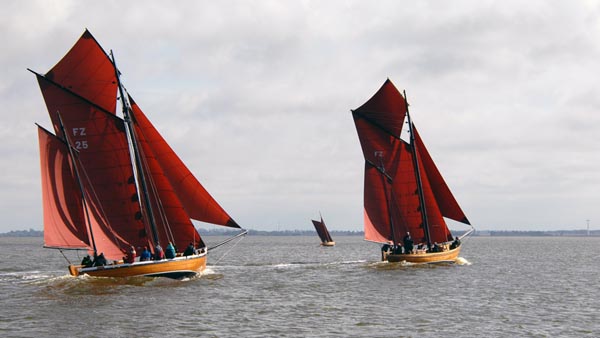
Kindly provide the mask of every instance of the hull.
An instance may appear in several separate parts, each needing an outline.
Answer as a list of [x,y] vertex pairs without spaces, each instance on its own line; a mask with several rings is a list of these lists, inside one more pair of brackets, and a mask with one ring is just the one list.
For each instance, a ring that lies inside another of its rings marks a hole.
[[321,245],[324,246],[335,246],[335,242],[333,241],[329,241],[331,242],[322,242]]
[[125,277],[145,276],[150,277],[167,277],[176,279],[180,278],[193,276],[203,271],[206,266],[206,252],[198,255],[193,255],[185,257],[177,257],[173,259],[165,259],[158,261],[147,261],[131,263],[132,264],[125,263],[94,267],[85,268],[82,266],[69,265],[69,270],[72,276],[88,275],[95,277],[112,277],[116,278]]
[[453,262],[457,259],[460,252],[460,245],[459,247],[451,250],[441,252],[425,253],[403,254],[388,254],[384,255],[383,260],[387,260],[389,262],[402,262],[404,261],[412,263],[434,263]]

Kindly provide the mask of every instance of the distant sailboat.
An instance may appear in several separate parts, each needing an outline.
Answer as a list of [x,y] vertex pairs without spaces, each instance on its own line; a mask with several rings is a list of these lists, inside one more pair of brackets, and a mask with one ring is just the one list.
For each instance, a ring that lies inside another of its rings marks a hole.
[[315,220],[311,220],[316,230],[318,235],[321,240],[321,245],[324,246],[333,246],[336,244],[335,243],[332,239],[328,230],[323,220],[322,216],[321,215],[320,220],[321,221]]
[[[392,262],[405,261],[415,263],[454,262],[460,253],[460,240],[453,237],[445,222],[444,217],[469,225],[469,221],[456,201],[429,154],[410,116],[406,99],[388,79],[374,96],[361,106],[352,112],[365,160],[364,193],[364,223],[365,239],[382,244],[382,259]],[[405,122],[407,118],[409,140],[402,139],[401,135]],[[474,231],[472,227],[463,237]]]
[[[45,76],[29,70],[36,75],[54,128],[54,133],[38,126],[42,183],[45,248],[86,250],[91,254],[105,257],[109,263],[90,266],[71,264],[69,270],[71,274],[110,277],[147,276],[163,276],[175,278],[197,274],[206,267],[207,248],[190,219],[235,228],[241,228],[202,186],[152,124],[123,86],[113,57],[108,56],[87,29],[69,52]],[[139,251],[146,246],[157,259],[140,261],[124,257],[132,247]],[[181,250],[173,259],[161,259],[158,246],[166,249],[169,243]],[[120,97],[123,117],[116,116],[117,92]],[[184,255],[180,252],[189,246]]]

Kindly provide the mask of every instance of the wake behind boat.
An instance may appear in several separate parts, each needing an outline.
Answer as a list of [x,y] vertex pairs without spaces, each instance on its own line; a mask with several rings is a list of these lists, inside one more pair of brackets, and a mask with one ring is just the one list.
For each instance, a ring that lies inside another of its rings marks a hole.
[[335,243],[332,239],[330,234],[323,220],[322,216],[321,216],[319,221],[315,220],[311,220],[316,230],[318,235],[321,240],[321,245],[324,246],[333,246],[336,244]]
[[[410,116],[406,99],[388,79],[374,96],[361,106],[352,112],[365,160],[364,193],[364,223],[365,239],[382,244],[382,260],[393,262],[429,263],[454,262],[460,253],[460,238],[453,237],[445,222],[444,217],[469,225],[470,223],[458,204],[429,154]],[[408,126],[408,140],[401,138],[406,118]],[[473,231],[472,225],[470,230],[461,237],[465,237]]]
[[[86,250],[94,259],[85,258],[82,264],[71,264],[68,269],[73,276],[84,274],[103,277],[162,276],[177,278],[197,274],[206,267],[207,248],[190,219],[233,228],[241,228],[204,188],[155,128],[121,83],[120,72],[111,53],[110,58],[87,29],[69,52],[45,75],[30,71],[36,75],[54,128],[54,134],[38,125],[42,187],[45,247],[63,250]],[[122,117],[117,116],[117,92],[120,99]]]

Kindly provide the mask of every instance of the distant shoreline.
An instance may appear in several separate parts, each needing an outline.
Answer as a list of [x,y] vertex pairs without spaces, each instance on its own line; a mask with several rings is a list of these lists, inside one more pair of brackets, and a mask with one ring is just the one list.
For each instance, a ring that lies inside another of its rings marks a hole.
[[[600,230],[593,230],[589,231],[589,236],[587,230],[563,230],[541,231],[518,231],[510,230],[490,231],[487,230],[483,231],[476,231],[470,236],[479,237],[588,237],[600,237]],[[315,230],[295,230],[273,231],[255,230],[249,229],[248,236],[316,236]],[[43,237],[43,231],[30,229],[24,230],[11,231],[4,233],[0,233],[0,237]],[[209,230],[198,229],[201,236],[232,236],[238,234],[239,231],[225,229]],[[344,231],[334,230],[330,232],[332,237],[349,236],[364,236],[364,231]],[[453,235],[461,236],[465,231],[452,231]]]

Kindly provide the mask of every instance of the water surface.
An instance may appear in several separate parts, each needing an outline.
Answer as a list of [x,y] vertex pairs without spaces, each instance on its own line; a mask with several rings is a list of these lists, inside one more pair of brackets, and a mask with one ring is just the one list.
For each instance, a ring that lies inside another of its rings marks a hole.
[[[150,337],[179,336],[225,337],[300,337],[304,336],[349,337],[600,337],[600,294],[598,283],[600,276],[600,238],[533,237],[501,238],[472,237],[464,241],[460,264],[419,266],[381,263],[377,245],[353,236],[336,237],[336,247],[320,247],[316,235],[312,237],[291,236],[283,237],[248,236],[236,245],[225,246],[209,253],[208,268],[204,276],[179,281],[162,278],[134,278],[124,279],[69,277],[64,257],[56,250],[42,249],[42,238],[0,238],[0,336],[5,337]],[[223,238],[205,237],[208,246],[217,243]],[[69,258],[77,261],[82,258],[69,253]]]

